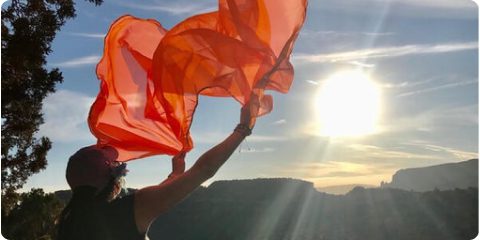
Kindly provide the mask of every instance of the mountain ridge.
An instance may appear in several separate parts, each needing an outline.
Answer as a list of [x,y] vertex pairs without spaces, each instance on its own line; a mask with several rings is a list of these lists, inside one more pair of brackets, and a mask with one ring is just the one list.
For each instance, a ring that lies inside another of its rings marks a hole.
[[415,191],[428,191],[436,189],[443,190],[455,189],[456,188],[465,189],[471,187],[478,188],[478,159],[470,159],[470,160],[423,167],[402,169],[398,170],[392,177],[392,181],[389,183],[382,183],[380,187],[387,188],[396,188]]

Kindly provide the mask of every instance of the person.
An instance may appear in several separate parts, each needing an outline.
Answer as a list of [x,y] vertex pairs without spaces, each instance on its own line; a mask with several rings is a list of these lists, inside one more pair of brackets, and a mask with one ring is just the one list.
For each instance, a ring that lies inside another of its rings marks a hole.
[[244,139],[251,134],[251,110],[258,107],[258,101],[251,101],[241,109],[240,122],[231,134],[223,141],[203,154],[188,171],[184,171],[185,167],[184,162],[185,153],[183,152],[172,158],[173,167],[172,172],[166,180],[160,184],[143,188],[121,198],[117,197],[121,191],[123,178],[126,174],[126,164],[115,161],[118,154],[114,148],[107,146],[103,147],[91,146],[82,148],[69,158],[66,174],[67,181],[73,192],[71,199],[61,214],[58,225],[57,240],[107,240],[111,239],[122,240],[129,240],[146,239],[149,226],[159,215],[170,209],[182,200],[204,182],[215,175],[217,171],[227,160]]

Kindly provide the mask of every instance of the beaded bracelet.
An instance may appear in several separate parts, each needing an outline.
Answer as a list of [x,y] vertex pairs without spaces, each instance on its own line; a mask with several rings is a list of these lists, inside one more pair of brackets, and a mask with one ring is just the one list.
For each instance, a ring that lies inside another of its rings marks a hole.
[[243,135],[245,137],[249,136],[250,134],[251,136],[252,131],[247,125],[243,124],[238,124],[234,130],[234,131],[239,133]]

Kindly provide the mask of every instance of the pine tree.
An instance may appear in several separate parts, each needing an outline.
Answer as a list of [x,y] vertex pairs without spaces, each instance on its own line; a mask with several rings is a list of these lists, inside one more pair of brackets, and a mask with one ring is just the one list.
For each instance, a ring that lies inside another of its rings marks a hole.
[[[45,136],[34,137],[43,121],[42,111],[42,102],[47,95],[54,92],[56,85],[63,81],[62,74],[58,68],[46,69],[46,57],[51,51],[51,44],[60,28],[67,20],[75,17],[75,5],[73,0],[10,0],[10,6],[2,6],[1,33],[1,81],[2,85],[1,90],[1,173],[2,215],[7,214],[17,200],[16,190],[20,189],[25,183],[29,176],[45,168],[47,164],[46,155],[51,146],[51,141]],[[97,5],[101,4],[103,0],[87,0]]]
[[46,194],[42,189],[33,189],[29,192],[20,194],[19,202],[11,209],[11,213],[6,217],[2,218],[2,234],[5,238],[13,240],[48,239],[54,239],[56,235],[56,228],[55,223],[64,206],[53,193]]

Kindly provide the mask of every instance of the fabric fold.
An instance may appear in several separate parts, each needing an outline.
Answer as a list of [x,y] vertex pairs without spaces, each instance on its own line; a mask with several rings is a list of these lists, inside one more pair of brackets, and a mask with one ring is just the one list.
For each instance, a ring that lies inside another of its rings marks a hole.
[[119,150],[119,161],[126,161],[147,156],[161,154],[175,155],[182,151],[187,152],[193,148],[193,142],[189,133],[199,95],[215,97],[232,97],[243,105],[249,101],[252,93],[258,96],[260,101],[260,109],[253,113],[254,118],[269,113],[273,107],[272,95],[264,94],[264,90],[272,90],[284,93],[288,92],[293,80],[293,66],[288,62],[295,40],[304,22],[307,2],[303,0],[219,0],[219,11],[194,16],[186,19],[167,31],[156,20],[146,20],[124,15],[113,23],[105,39],[104,55],[97,67],[97,75],[101,82],[100,91],[89,115],[89,125],[92,132],[98,139],[98,144],[108,144]]

